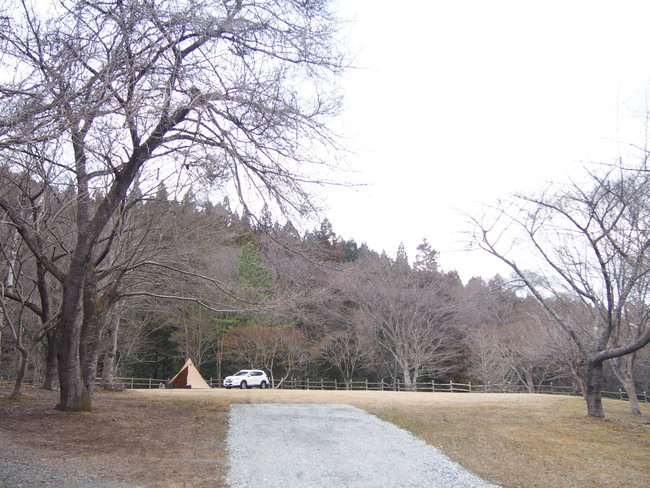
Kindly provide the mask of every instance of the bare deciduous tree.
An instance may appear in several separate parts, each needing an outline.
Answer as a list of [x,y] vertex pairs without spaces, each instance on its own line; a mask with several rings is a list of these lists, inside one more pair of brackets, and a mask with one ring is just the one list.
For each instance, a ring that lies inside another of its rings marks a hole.
[[501,334],[503,327],[489,324],[485,324],[471,329],[466,340],[470,354],[468,362],[470,375],[484,385],[490,392],[492,388],[502,390],[514,379],[514,375],[508,364],[503,357],[503,352],[507,345]]
[[377,267],[366,267],[356,273],[357,279],[351,281],[348,293],[356,305],[357,311],[353,319],[359,329],[359,333],[375,343],[391,356],[408,389],[413,389],[420,375],[427,373],[435,375],[445,371],[456,352],[451,346],[455,340],[453,317],[456,303],[448,294],[450,283],[443,274],[412,271],[403,265],[384,262]]
[[[497,217],[491,221],[475,219],[476,228],[475,241],[479,246],[508,264],[542,306],[546,313],[574,344],[582,358],[585,398],[589,416],[603,417],[602,397],[603,363],[635,352],[650,342],[650,328],[647,323],[632,325],[625,309],[647,288],[650,274],[650,174],[642,169],[637,171],[613,170],[604,175],[591,174],[589,184],[574,184],[537,197],[522,196],[508,206],[498,208]],[[524,258],[515,254],[515,250],[530,250],[531,255]],[[514,241],[507,237],[511,231],[518,232]],[[635,330],[635,334],[623,334],[622,330]],[[642,306],[647,310],[648,304],[644,299]]]
[[301,364],[305,359],[307,354],[306,339],[301,331],[293,327],[241,326],[230,332],[224,341],[224,354],[236,362],[244,363],[248,368],[263,368],[270,374],[271,386],[278,387],[293,374],[299,371]]
[[[621,314],[622,318],[620,325],[614,332],[612,336],[612,345],[617,348],[639,339],[650,327],[650,308],[648,304],[650,299],[650,280],[645,280],[636,285]],[[613,371],[625,390],[629,400],[632,413],[640,415],[641,413],[638,401],[635,377],[635,367],[639,350],[621,357],[615,357],[611,359]]]
[[318,355],[339,371],[342,376],[347,389],[351,389],[351,383],[355,372],[362,363],[366,355],[362,343],[359,339],[354,328],[341,331],[333,332],[327,335],[319,342]]
[[[31,353],[45,337],[53,338],[53,329],[56,323],[52,316],[52,302],[54,293],[48,276],[42,264],[35,260],[10,219],[2,218],[0,232],[0,270],[3,276],[3,282],[0,286],[0,301],[2,308],[3,325],[10,331],[14,344],[20,355],[20,364],[13,396],[20,396],[22,385]],[[17,215],[21,218],[25,226],[37,229],[54,221],[51,208],[53,197],[43,186],[32,182],[24,175],[12,175],[3,169],[0,180],[3,196],[15,202]],[[56,249],[56,245],[62,242],[40,235],[37,244],[41,249]],[[53,357],[53,348],[49,349],[48,360]],[[19,184],[13,184],[14,178]],[[50,346],[54,345],[50,339]]]
[[[0,205],[38,262],[62,287],[62,301],[58,312],[60,400],[59,409],[74,411],[91,409],[90,358],[96,357],[98,327],[93,326],[95,273],[112,242],[99,240],[136,178],[153,186],[173,173],[181,181],[199,177],[204,184],[230,182],[243,200],[272,200],[285,211],[309,212],[312,208],[305,184],[318,181],[308,169],[324,163],[322,146],[334,142],[324,123],[337,110],[339,99],[331,89],[331,75],[339,73],[342,67],[335,33],[336,25],[327,0],[305,2],[268,0],[181,1],[109,0],[103,2],[63,0],[46,5],[25,0],[7,1],[0,31],[3,70],[14,75],[0,80],[0,147],[4,164],[13,171],[74,196],[74,219],[67,262],[57,262],[37,244],[40,230],[26,224],[12,201],[0,196]],[[81,344],[89,347],[79,361]],[[35,144],[47,149],[35,152]]]

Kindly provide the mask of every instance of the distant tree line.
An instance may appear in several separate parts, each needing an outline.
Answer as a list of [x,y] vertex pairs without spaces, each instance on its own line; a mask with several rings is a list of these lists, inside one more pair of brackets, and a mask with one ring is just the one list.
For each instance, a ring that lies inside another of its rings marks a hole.
[[[96,281],[94,309],[98,330],[97,374],[108,389],[116,376],[170,378],[189,356],[206,377],[222,377],[241,368],[264,368],[276,387],[288,379],[323,378],[348,384],[356,379],[402,383],[408,389],[423,381],[468,381],[535,393],[541,384],[571,387],[576,394],[585,392],[587,380],[579,350],[557,328],[539,301],[521,286],[520,280],[496,276],[487,281],[476,276],[464,284],[455,271],[443,271],[438,264],[439,255],[425,239],[411,261],[401,246],[394,258],[337,235],[327,218],[316,229],[300,234],[290,222],[278,223],[265,211],[266,218],[255,219],[234,213],[227,198],[220,202],[198,201],[191,191],[175,201],[162,183],[146,198],[137,186],[127,197],[106,272]],[[1,227],[4,286],[1,375],[15,380],[19,376],[47,388],[57,388],[57,362],[49,360],[58,346],[56,328],[51,329],[28,300],[15,298],[38,296],[38,272],[29,253],[19,246],[10,226]],[[633,384],[642,391],[649,390],[650,356],[645,348],[634,355]],[[583,304],[566,296],[547,298],[576,320],[584,318]],[[618,379],[621,366],[610,362],[604,371],[603,387],[615,391],[625,385]],[[49,210],[63,220],[67,196],[52,194]],[[49,279],[43,293],[56,303],[61,289]],[[55,242],[65,241],[65,226]]]

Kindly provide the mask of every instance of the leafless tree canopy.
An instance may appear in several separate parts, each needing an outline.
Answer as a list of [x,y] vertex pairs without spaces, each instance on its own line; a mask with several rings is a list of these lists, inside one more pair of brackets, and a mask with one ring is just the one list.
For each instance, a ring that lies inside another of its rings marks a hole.
[[[61,337],[61,409],[89,409],[93,363],[96,357],[96,291],[94,270],[109,254],[117,219],[112,219],[137,177],[144,193],[156,188],[161,180],[181,184],[198,179],[202,184],[232,185],[243,202],[273,201],[282,211],[304,213],[313,210],[306,184],[322,182],[317,168],[334,140],[324,124],[338,109],[339,100],[332,81],[344,66],[335,35],[337,26],[327,1],[233,0],[213,1],[64,0],[47,3],[25,0],[5,1],[4,14],[0,27],[3,76],[0,82],[0,147],[5,168],[13,174],[26,174],[31,188],[20,188],[37,210],[40,204],[35,196],[48,188],[61,195],[68,191],[73,218],[68,233],[71,237],[66,260],[58,260],[45,248],[43,234],[50,230],[30,224],[7,192],[0,193],[0,205],[35,258],[63,288],[59,318]],[[75,362],[79,350],[86,384],[81,384]]]
[[378,349],[392,358],[407,387],[412,389],[419,376],[429,373],[433,375],[442,373],[455,355],[453,326],[455,322],[456,300],[451,295],[452,281],[439,272],[413,271],[396,260],[395,264],[379,263],[361,270],[351,284],[348,291],[357,308],[354,319],[359,329],[359,335],[365,338],[368,347]]
[[339,100],[332,88],[332,75],[342,70],[343,62],[334,40],[336,26],[325,1],[216,1],[61,1],[49,5],[25,0],[4,3],[12,16],[4,19],[1,37],[5,75],[0,93],[0,144],[14,165],[38,171],[46,181],[69,184],[82,178],[90,191],[107,192],[114,177],[138,170],[145,159],[165,158],[165,166],[155,168],[158,177],[180,171],[201,173],[207,182],[232,179],[241,192],[255,191],[258,198],[272,196],[288,206],[303,210],[310,204],[301,184],[314,178],[299,163],[320,162],[314,146],[334,142],[323,123],[337,110]]
[[[590,415],[603,417],[600,395],[602,384],[602,369],[604,361],[634,353],[650,342],[650,325],[647,320],[647,292],[650,275],[650,182],[649,173],[642,168],[637,170],[611,170],[604,174],[591,174],[588,184],[575,184],[537,196],[522,196],[507,206],[498,209],[497,218],[491,221],[477,221],[476,243],[509,265],[560,328],[570,337],[583,359],[587,403]],[[530,249],[532,254],[526,259],[516,253],[518,249]]]

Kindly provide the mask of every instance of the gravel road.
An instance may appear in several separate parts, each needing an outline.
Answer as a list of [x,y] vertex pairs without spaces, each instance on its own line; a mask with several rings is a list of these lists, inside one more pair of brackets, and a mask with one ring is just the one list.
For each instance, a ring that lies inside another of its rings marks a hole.
[[227,443],[230,460],[228,482],[231,488],[355,488],[359,487],[390,488],[424,487],[431,488],[486,488],[495,486],[470,473],[435,449],[406,431],[354,407],[342,405],[248,404],[232,404],[230,413]]

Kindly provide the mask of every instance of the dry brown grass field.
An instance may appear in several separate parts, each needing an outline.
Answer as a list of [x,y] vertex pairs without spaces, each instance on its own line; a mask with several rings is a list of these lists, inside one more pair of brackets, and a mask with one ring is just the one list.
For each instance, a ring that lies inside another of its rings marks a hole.
[[[642,404],[643,416],[631,415],[626,401],[605,400],[606,420],[588,418],[581,398],[545,395],[288,390],[142,390],[117,393],[97,392],[93,414],[73,414],[54,411],[57,393],[28,389],[25,402],[0,401],[0,428],[22,444],[37,450],[45,460],[73,462],[85,458],[85,466],[100,474],[148,487],[183,487],[222,486],[227,469],[226,439],[228,410],[230,403],[341,403],[356,406],[408,430],[479,476],[506,488],[563,487],[584,488],[645,486],[650,478],[650,405]],[[0,385],[0,396],[8,395],[9,387]]]

